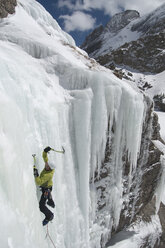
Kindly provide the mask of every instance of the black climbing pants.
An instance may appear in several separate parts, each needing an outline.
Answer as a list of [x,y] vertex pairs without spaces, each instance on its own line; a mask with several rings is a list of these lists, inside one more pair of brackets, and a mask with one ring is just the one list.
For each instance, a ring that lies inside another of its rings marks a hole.
[[51,219],[51,218],[53,214],[47,207],[46,204],[54,208],[55,206],[55,204],[52,198],[51,191],[52,191],[52,187],[50,188],[45,188],[41,187],[42,193],[41,198],[39,204],[40,211],[44,214],[45,214],[45,218],[48,220]]

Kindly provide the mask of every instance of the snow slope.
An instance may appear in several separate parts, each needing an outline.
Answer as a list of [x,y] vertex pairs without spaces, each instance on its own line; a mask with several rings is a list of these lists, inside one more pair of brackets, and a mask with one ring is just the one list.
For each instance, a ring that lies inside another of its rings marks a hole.
[[137,22],[137,20],[134,20],[120,31],[116,34],[114,36],[114,34],[109,32],[105,33],[102,39],[102,45],[101,49],[98,50],[100,51],[95,52],[89,56],[93,57],[92,56],[96,57],[101,56],[108,53],[106,52],[109,51],[109,52],[118,48],[124,44],[129,42],[134,41],[140,38],[141,34],[141,33],[136,31],[132,32],[131,28],[133,24]]
[[[15,13],[0,21],[0,123],[0,161],[0,235],[1,247],[20,248],[41,248],[52,247],[50,241],[44,238],[46,231],[41,224],[44,217],[39,211],[38,204],[40,193],[34,182],[32,167],[33,165],[32,154],[37,153],[37,166],[40,172],[44,165],[41,156],[44,147],[48,145],[56,149],[60,149],[62,144],[66,151],[65,155],[61,154],[51,153],[50,158],[56,165],[54,180],[53,197],[56,203],[55,214],[55,220],[49,226],[50,234],[55,243],[57,248],[89,248],[100,247],[100,241],[103,233],[105,244],[110,230],[110,226],[97,232],[100,227],[101,223],[94,223],[96,209],[95,202],[95,192],[89,190],[89,180],[94,175],[96,167],[99,169],[104,156],[109,115],[111,128],[115,121],[118,128],[115,135],[115,150],[112,163],[113,169],[112,175],[114,187],[112,187],[110,194],[111,211],[106,218],[112,220],[114,226],[118,225],[120,213],[122,206],[122,151],[126,146],[132,167],[132,173],[136,166],[141,138],[142,125],[145,112],[145,105],[143,101],[143,95],[134,87],[125,82],[124,84],[119,80],[108,70],[100,66],[93,60],[88,58],[87,54],[75,46],[73,39],[61,30],[55,20],[34,0],[18,0],[18,5]],[[98,235],[91,235],[94,231]]]
[[[139,87],[143,88],[146,94],[147,94],[153,99],[154,96],[158,95],[165,94],[165,79],[164,81],[165,75],[165,71],[162,72],[157,74],[145,73],[146,74],[138,72],[137,72],[130,69],[132,75],[130,76],[130,80],[136,83],[138,87]],[[123,72],[128,75],[128,71],[130,70],[123,69]],[[145,87],[146,81],[149,86],[150,87]]]

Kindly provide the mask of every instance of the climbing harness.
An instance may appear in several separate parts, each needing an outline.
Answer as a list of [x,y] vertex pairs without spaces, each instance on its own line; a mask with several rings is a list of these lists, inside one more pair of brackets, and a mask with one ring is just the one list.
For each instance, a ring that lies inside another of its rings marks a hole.
[[46,237],[45,238],[49,237],[50,240],[54,248],[56,248],[56,247],[49,233],[48,224],[47,225],[47,230]]

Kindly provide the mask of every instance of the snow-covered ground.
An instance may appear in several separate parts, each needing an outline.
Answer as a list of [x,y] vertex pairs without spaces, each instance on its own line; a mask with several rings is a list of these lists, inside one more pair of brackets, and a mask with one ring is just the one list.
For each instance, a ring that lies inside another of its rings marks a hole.
[[[100,248],[100,241],[102,236],[106,239],[110,231],[108,219],[112,221],[114,226],[118,225],[120,213],[122,206],[122,149],[126,148],[129,154],[132,171],[136,168],[137,157],[141,140],[142,123],[145,111],[145,107],[142,94],[128,83],[124,83],[118,79],[108,70],[100,66],[93,60],[88,58],[86,53],[75,47],[73,39],[67,34],[62,31],[56,22],[35,0],[18,0],[15,14],[0,20],[0,137],[0,218],[1,222],[0,229],[0,246],[4,248],[45,248],[53,245],[45,237],[46,230],[41,224],[44,217],[39,211],[38,204],[40,193],[34,182],[32,153],[37,153],[37,166],[40,172],[44,165],[41,154],[44,148],[48,145],[59,150],[63,144],[66,151],[65,155],[51,152],[50,158],[56,165],[54,180],[53,197],[56,203],[55,214],[55,220],[49,226],[49,232],[57,248]],[[112,187],[109,193],[111,210],[106,217],[108,227],[103,230],[93,237],[90,233],[100,229],[101,223],[94,223],[96,211],[96,196],[94,190],[91,194],[89,187],[89,177],[93,176],[97,165],[99,170],[104,154],[106,142],[106,134],[109,116],[111,117],[110,130],[115,121],[118,127],[115,133],[113,161]]]
[[[143,89],[146,95],[147,94],[152,99],[157,95],[165,95],[165,71],[162,72],[158,74],[153,74],[147,73],[149,74],[143,74],[135,71],[131,71],[132,76],[129,76],[128,71],[129,70],[123,69],[123,71],[130,79],[130,84],[134,84]],[[165,140],[165,124],[164,126],[165,120],[165,113],[163,112],[156,111],[157,114],[159,118],[160,130],[161,137]]]
[[133,79],[138,85],[139,86],[143,87],[144,86],[146,82],[151,86],[144,88],[146,93],[152,98],[156,95],[162,94],[164,93],[165,95],[165,71],[162,72],[158,74],[147,74],[137,73],[133,73]]
[[144,241],[144,238],[151,234],[152,234],[152,238],[150,241],[149,239],[150,247],[154,247],[154,242],[156,241],[158,233],[161,234],[161,226],[160,221],[158,216],[153,216],[151,222],[149,223],[141,222],[136,224],[128,229],[124,231],[122,231],[117,234],[111,239],[110,244],[108,247],[109,248],[138,248],[142,246]]
[[[165,71],[162,72],[157,74],[145,73],[141,73],[137,71],[130,68],[124,69],[125,68],[121,68],[125,74],[129,77],[130,81],[130,84],[134,83],[139,87],[143,88],[144,92],[150,96],[152,99],[155,95],[164,94],[165,94]],[[129,75],[130,71],[132,75]],[[120,69],[119,67],[118,69]]]
[[[158,74],[145,74],[134,72],[132,72],[132,76],[130,78],[131,80],[135,82],[135,83],[138,87],[142,87],[145,93],[146,93],[152,100],[154,96],[159,95],[165,95],[165,71],[162,72]],[[164,140],[165,142],[165,112],[162,112],[156,111],[157,114],[159,119],[160,128],[160,132],[161,136]],[[126,74],[127,74],[126,70],[124,70]],[[146,88],[145,86],[146,84]]]

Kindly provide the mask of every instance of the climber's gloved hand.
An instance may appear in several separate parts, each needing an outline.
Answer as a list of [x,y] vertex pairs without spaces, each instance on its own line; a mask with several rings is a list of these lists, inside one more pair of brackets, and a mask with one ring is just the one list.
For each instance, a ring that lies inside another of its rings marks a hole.
[[34,165],[33,170],[34,177],[38,177],[39,175],[39,174],[37,169]]

